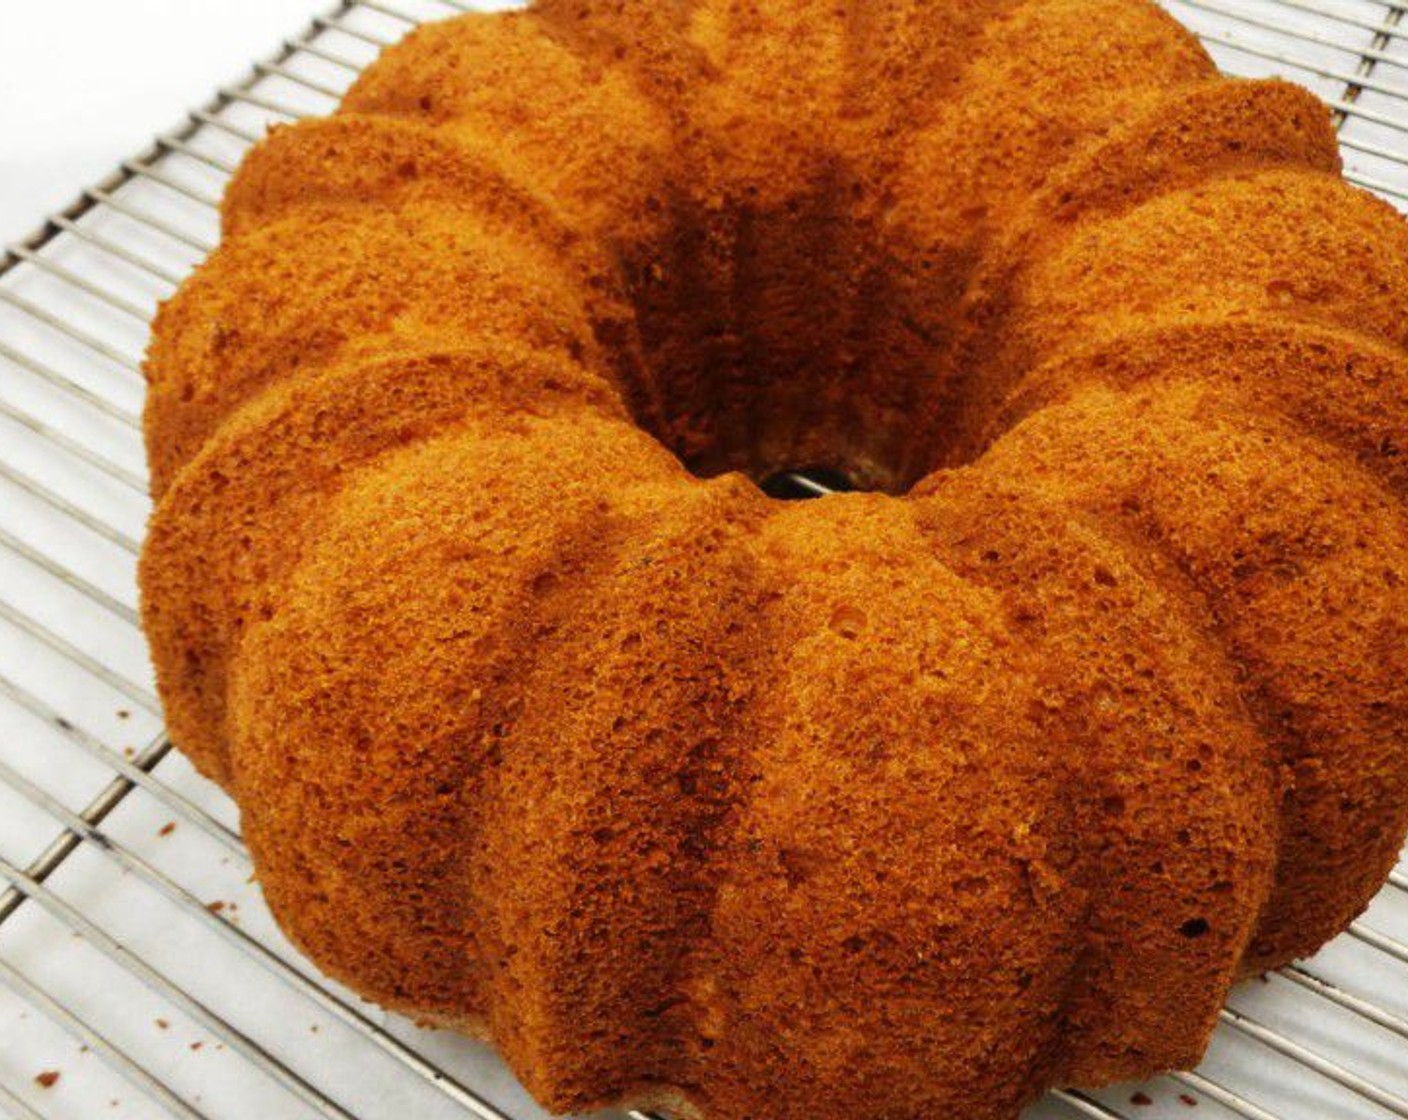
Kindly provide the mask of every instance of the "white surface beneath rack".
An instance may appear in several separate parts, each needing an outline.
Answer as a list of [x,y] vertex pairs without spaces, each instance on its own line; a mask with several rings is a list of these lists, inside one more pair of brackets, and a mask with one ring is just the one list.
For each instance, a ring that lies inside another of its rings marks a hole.
[[[215,202],[229,171],[269,122],[328,110],[359,68],[415,22],[471,7],[453,0],[364,0],[344,3],[220,98],[8,254],[0,268],[0,1114],[18,1118],[187,1117],[533,1118],[542,1116],[487,1049],[448,1034],[421,1031],[324,981],[283,941],[251,883],[233,806],[166,745],[135,609],[134,561],[149,507],[138,424],[144,386],[137,368],[152,310],[216,241]],[[1058,1094],[1034,1107],[1031,1117],[1305,1119],[1408,1116],[1408,878],[1401,872],[1355,928],[1305,965],[1239,988],[1201,1070],[1094,1094]],[[1225,71],[1249,75],[1280,74],[1309,86],[1340,112],[1348,175],[1408,209],[1408,25],[1399,6],[1363,0],[1170,0],[1169,9],[1202,36]]]

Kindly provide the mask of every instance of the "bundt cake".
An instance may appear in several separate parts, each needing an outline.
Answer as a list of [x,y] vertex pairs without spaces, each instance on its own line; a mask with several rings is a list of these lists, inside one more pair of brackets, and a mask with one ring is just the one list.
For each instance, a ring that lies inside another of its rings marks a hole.
[[[1223,79],[1191,36],[1145,0],[541,0],[529,10],[428,24],[382,54],[331,117],[278,128],[245,159],[224,200],[222,245],[161,312],[150,343],[146,427],[156,508],[141,568],[144,616],[174,741],[235,797],[268,903],[291,935],[327,972],[390,1007],[492,1039],[533,1094],[555,1111],[625,1102],[716,1118],[1009,1117],[1046,1086],[1127,1079],[1198,1061],[1232,982],[1312,951],[1360,912],[1394,862],[1408,821],[1408,227],[1387,205],[1344,184],[1327,110],[1291,84]],[[842,473],[860,490],[811,502],[778,502],[759,483],[797,467]]]

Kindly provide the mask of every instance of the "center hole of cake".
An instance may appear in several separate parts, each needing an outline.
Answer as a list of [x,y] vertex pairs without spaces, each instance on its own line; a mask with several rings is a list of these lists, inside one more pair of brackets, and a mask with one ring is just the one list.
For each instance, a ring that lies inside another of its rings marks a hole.
[[842,471],[827,467],[799,467],[778,471],[761,480],[760,487],[769,497],[781,500],[809,500],[823,497],[836,493],[852,492],[860,489],[851,477]]

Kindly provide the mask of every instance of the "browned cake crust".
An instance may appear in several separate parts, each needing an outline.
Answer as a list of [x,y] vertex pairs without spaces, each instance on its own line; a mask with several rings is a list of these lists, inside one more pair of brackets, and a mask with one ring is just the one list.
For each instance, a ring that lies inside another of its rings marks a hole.
[[[278,129],[246,159],[224,202],[225,241],[160,314],[149,355],[146,425],[157,506],[141,568],[144,617],[175,742],[236,797],[268,902],[289,933],[331,974],[389,1006],[491,1038],[536,1097],[558,1111],[622,1101],[717,1118],[1007,1118],[1047,1086],[1135,1077],[1197,1062],[1232,982],[1312,951],[1360,912],[1393,863],[1408,824],[1408,226],[1387,206],[1343,184],[1326,110],[1292,85],[1223,80],[1191,37],[1144,0],[542,0],[525,14],[468,17],[419,29],[365,72],[334,117]],[[874,491],[791,505],[764,498],[755,481],[803,465],[841,469]]]

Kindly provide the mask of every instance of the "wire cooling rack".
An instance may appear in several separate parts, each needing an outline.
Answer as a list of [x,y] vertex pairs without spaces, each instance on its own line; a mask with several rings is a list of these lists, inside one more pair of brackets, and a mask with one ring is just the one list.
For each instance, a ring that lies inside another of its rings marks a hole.
[[[153,308],[214,244],[218,194],[237,161],[271,122],[329,110],[360,68],[413,24],[472,6],[449,0],[347,0],[79,199],[0,261],[0,1112],[22,1120],[68,1117],[287,1117],[535,1120],[542,1115],[487,1049],[449,1034],[420,1030],[319,977],[279,935],[253,887],[232,804],[195,774],[166,741],[135,611],[134,564],[149,507],[139,434],[140,358]],[[1057,1092],[1033,1108],[1031,1117],[1240,1117],[1249,1120],[1408,1117],[1408,877],[1401,868],[1361,921],[1314,959],[1238,989],[1200,1071],[1090,1094]],[[1199,33],[1227,72],[1282,75],[1309,86],[1334,109],[1351,179],[1408,210],[1408,29],[1403,6],[1359,0],[1169,0],[1172,12]]]

